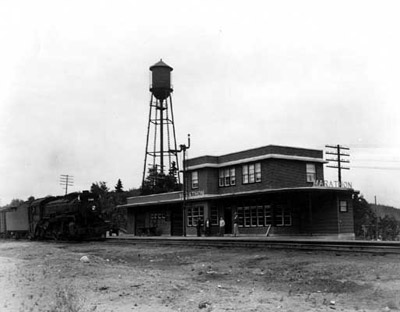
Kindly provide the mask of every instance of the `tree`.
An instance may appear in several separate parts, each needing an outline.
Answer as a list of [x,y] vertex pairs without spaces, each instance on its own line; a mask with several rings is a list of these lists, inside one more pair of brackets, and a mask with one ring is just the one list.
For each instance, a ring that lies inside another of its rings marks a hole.
[[106,182],[103,181],[99,182],[93,183],[90,189],[91,192],[97,195],[104,195],[109,192],[109,188],[107,187]]
[[131,190],[125,192],[123,189],[122,183],[119,178],[114,190],[111,192],[104,181],[93,183],[90,189],[92,193],[98,196],[101,211],[104,218],[109,221],[113,224],[121,228],[127,228],[127,212],[126,208],[117,208],[118,205],[126,204],[127,197],[138,195],[138,190],[131,189]]
[[141,192],[141,190],[140,189],[132,188],[132,189],[127,190],[129,191],[125,191],[125,193],[127,197],[131,197],[140,196]]
[[109,191],[109,189],[104,181],[99,181],[101,182],[92,183],[90,190],[90,192],[97,196],[99,201],[101,212],[107,211],[110,205],[110,196],[108,195]]
[[149,172],[141,188],[141,195],[145,195],[163,193],[169,192],[176,191],[180,190],[180,186],[177,182],[176,174],[176,170],[175,165],[170,169],[168,175],[158,171],[157,166],[153,166],[155,167],[149,168]]
[[384,218],[380,218],[379,227],[379,233],[382,240],[397,240],[398,237],[400,233],[400,229],[399,224],[393,216],[385,215]]
[[354,215],[354,228],[356,237],[360,238],[364,238],[368,239],[377,238],[376,228],[376,224],[377,218],[370,205],[364,198],[362,195],[360,196],[355,196],[353,201]]
[[120,179],[119,178],[115,187],[115,191],[118,193],[123,192],[123,187],[122,183]]
[[11,207],[17,207],[24,203],[24,200],[18,199],[12,199],[12,200],[8,206]]
[[34,196],[30,196],[28,199],[28,202],[31,202],[35,200],[35,197]]

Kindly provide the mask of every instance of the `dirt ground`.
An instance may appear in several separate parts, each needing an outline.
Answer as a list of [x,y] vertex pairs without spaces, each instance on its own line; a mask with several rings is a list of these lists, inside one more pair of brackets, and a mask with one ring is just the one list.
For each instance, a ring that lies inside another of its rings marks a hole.
[[[288,251],[264,249],[239,249],[191,247],[167,247],[138,245],[120,245],[103,242],[65,243],[0,240],[0,311],[68,311],[72,312],[99,311],[334,311],[394,311],[400,309],[400,255],[374,255],[355,253]],[[87,256],[89,262],[80,261],[83,256]]]

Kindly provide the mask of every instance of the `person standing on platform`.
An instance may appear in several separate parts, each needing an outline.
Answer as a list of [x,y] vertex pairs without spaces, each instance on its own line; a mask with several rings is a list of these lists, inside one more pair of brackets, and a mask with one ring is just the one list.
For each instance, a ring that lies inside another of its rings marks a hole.
[[237,213],[235,213],[234,216],[234,221],[233,219],[234,225],[234,235],[235,237],[239,235],[239,218]]
[[225,222],[223,218],[224,217],[220,217],[219,224],[219,234],[220,236],[224,236],[225,230]]
[[210,236],[211,234],[211,223],[208,217],[205,222],[205,234],[206,236]]
[[200,217],[197,221],[196,230],[197,228],[197,236],[199,237],[201,236],[202,224],[203,223],[201,218]]

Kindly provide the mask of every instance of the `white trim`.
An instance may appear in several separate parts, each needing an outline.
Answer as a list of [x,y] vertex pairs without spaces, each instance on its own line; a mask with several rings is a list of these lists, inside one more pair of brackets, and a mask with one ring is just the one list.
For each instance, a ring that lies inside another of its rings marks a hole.
[[179,194],[183,192],[181,191],[173,191],[175,192],[161,193],[145,195],[133,196],[127,198],[128,201],[131,198],[135,198],[135,199],[140,197],[144,198],[143,197],[149,198],[150,197],[159,197],[161,194],[161,196],[167,194],[171,195],[174,194]]
[[267,159],[277,159],[292,160],[308,162],[321,163],[326,163],[328,162],[321,158],[306,157],[302,156],[294,156],[278,154],[268,154],[264,155],[252,157],[226,162],[215,164],[217,163],[204,163],[187,167],[187,170],[194,170],[207,167],[214,168],[219,168],[227,166],[231,166],[250,162],[254,162]]

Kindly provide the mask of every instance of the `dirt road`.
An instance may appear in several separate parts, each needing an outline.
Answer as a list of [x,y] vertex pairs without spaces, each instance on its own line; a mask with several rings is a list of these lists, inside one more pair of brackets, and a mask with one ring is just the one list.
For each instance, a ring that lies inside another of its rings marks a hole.
[[[239,249],[187,247],[162,247],[138,245],[115,245],[102,242],[75,244],[0,240],[0,311],[67,311],[71,312],[100,311],[332,311],[391,311],[400,309],[400,257],[395,255],[378,256],[348,253],[285,251],[262,249]],[[89,262],[79,261],[83,256],[87,256]]]

